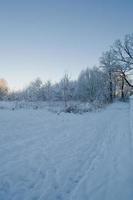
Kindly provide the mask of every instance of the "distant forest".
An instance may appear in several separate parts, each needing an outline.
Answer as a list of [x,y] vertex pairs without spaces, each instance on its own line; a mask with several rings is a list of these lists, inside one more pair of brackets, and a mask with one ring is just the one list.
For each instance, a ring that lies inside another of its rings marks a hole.
[[11,92],[8,87],[6,80],[0,78],[0,100],[13,101],[63,101],[67,107],[67,101],[76,101],[91,102],[89,103],[96,102],[102,104],[111,103],[115,98],[119,99],[124,100],[128,98],[128,96],[132,94],[132,87],[133,89],[132,81],[133,59],[133,34],[129,34],[124,36],[124,40],[117,39],[114,43],[109,49],[109,50],[103,53],[99,60],[99,66],[91,68],[87,68],[86,70],[82,70],[78,76],[77,80],[71,80],[68,74],[65,74],[59,82],[53,85],[50,81],[42,82],[40,78],[38,78],[29,84],[28,87],[20,91]]

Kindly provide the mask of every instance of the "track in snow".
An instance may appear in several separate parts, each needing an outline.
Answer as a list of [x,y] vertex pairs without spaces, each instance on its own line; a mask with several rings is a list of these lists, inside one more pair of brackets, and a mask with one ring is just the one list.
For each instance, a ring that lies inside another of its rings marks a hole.
[[86,200],[133,200],[133,170],[132,137],[130,122],[130,107],[128,103],[116,103],[101,112],[91,113],[80,115],[66,114],[56,115],[43,110],[18,110],[14,111],[4,110],[0,110],[0,200]]

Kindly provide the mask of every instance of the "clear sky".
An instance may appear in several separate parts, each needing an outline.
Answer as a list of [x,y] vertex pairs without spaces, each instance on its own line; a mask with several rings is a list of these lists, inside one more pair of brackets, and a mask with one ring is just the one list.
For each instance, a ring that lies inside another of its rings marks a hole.
[[71,78],[76,78],[81,70],[87,67],[91,67],[96,64],[103,51],[107,50],[109,46],[113,43],[115,39],[122,38],[125,34],[133,32],[133,0],[0,0],[0,77],[7,80],[12,89],[21,88],[26,85],[30,81],[39,76],[44,81],[49,79],[57,82],[66,72],[70,74]]

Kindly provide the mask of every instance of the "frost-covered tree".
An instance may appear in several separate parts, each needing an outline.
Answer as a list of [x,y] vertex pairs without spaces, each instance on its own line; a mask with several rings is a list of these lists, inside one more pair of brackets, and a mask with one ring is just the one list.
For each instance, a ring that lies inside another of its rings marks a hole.
[[53,100],[52,99],[52,86],[51,81],[48,81],[43,84],[42,85],[40,91],[40,95],[42,100],[49,101]]
[[114,55],[112,51],[111,50],[109,51],[105,51],[107,52],[103,53],[102,57],[100,59],[100,63],[101,67],[106,75],[107,77],[107,85],[109,93],[109,101],[112,102],[113,100],[113,98],[115,94],[115,78],[116,72],[115,74],[117,67],[117,63],[115,59],[114,60]]
[[37,77],[37,79],[30,83],[30,85],[26,88],[25,93],[26,99],[28,99],[30,101],[37,101],[42,100],[41,92],[42,82],[39,77],[38,79]]
[[97,68],[96,67],[92,69],[87,69],[82,71],[79,76],[78,81],[78,91],[79,99],[81,99],[83,101],[87,101],[92,102],[96,100],[99,101],[105,101],[106,97],[106,78],[103,72]]
[[68,75],[69,74],[65,74],[63,78],[61,80],[59,84],[60,86],[61,91],[62,99],[64,102],[65,107],[67,107],[67,103],[70,99],[71,98],[70,93],[70,79]]

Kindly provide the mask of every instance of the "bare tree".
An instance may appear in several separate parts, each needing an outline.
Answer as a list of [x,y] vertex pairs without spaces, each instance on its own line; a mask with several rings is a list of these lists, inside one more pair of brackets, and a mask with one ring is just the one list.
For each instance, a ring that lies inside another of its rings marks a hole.
[[133,69],[133,34],[129,34],[127,35],[126,35],[123,41],[119,40],[116,40],[116,41],[113,46],[112,49],[114,53],[115,57],[116,62],[117,60],[118,67],[119,65],[118,71],[120,74],[122,81],[122,88],[124,88],[124,81],[131,87],[133,88],[133,84],[128,80],[128,75],[131,74],[131,73]]

